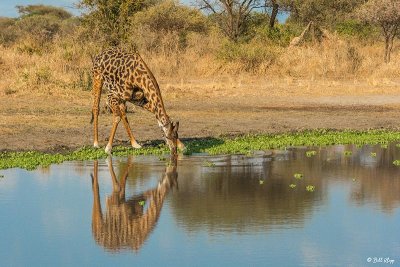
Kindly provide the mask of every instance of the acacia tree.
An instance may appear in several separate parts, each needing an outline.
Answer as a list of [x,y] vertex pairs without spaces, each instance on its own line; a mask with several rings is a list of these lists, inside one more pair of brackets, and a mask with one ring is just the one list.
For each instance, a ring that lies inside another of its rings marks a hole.
[[118,45],[122,40],[126,39],[130,26],[131,26],[129,22],[132,15],[153,4],[157,0],[80,0],[78,7],[84,10],[84,22],[91,31],[96,35],[96,31],[101,36],[106,36],[106,42],[113,45]]
[[362,21],[380,26],[385,43],[385,52],[384,59],[386,63],[390,62],[390,57],[395,37],[398,35],[400,28],[400,0],[370,0],[362,6],[358,11],[358,16]]
[[247,22],[250,16],[251,11],[255,9],[263,6],[261,0],[199,0],[199,4],[202,9],[206,10],[211,13],[213,18],[215,18],[217,23],[225,35],[233,41],[237,42],[240,36],[244,33]]

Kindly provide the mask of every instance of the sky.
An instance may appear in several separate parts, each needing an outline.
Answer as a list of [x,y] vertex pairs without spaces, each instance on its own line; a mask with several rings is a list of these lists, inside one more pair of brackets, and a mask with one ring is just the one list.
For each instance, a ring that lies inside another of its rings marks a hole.
[[[34,0],[0,0],[0,17],[18,17],[18,12],[15,6],[20,5],[31,5],[38,4],[51,5],[65,8],[65,9],[75,15],[79,15],[80,13],[79,9],[74,8],[74,4],[80,0],[44,0],[40,1]],[[287,18],[288,14],[281,14],[277,16],[279,21],[283,21]],[[181,2],[192,6],[195,1],[196,0],[182,0]]]
[[75,2],[76,4],[77,0],[44,0],[40,1],[30,0],[0,0],[0,16],[7,17],[17,17],[18,15],[17,8],[16,10],[15,6],[20,5],[27,5],[40,4],[57,6],[62,7],[74,14],[78,16],[79,12],[77,9],[73,8]]

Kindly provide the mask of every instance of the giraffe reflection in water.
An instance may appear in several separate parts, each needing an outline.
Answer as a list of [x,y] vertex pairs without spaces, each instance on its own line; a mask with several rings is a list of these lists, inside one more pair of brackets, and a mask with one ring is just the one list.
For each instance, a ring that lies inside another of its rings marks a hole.
[[113,192],[106,200],[106,206],[105,217],[103,214],[99,193],[98,176],[98,162],[94,161],[94,172],[91,176],[92,180],[93,195],[92,226],[93,237],[99,245],[103,246],[106,250],[117,251],[128,248],[138,251],[147,239],[156,225],[160,215],[164,200],[172,188],[177,187],[177,156],[172,155],[167,166],[164,174],[156,187],[140,194],[127,198],[125,195],[125,186],[131,164],[130,159],[119,181],[116,176],[113,168],[111,156],[107,160],[110,174],[113,186]]

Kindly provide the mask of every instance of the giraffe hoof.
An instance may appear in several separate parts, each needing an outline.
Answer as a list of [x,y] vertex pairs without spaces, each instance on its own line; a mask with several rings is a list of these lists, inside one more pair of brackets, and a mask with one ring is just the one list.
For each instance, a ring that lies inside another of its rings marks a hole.
[[106,153],[111,155],[112,147],[112,146],[108,144],[105,149],[105,151]]
[[142,146],[136,142],[132,144],[132,147],[136,149],[142,148]]
[[93,146],[95,148],[99,148],[99,145],[96,141]]

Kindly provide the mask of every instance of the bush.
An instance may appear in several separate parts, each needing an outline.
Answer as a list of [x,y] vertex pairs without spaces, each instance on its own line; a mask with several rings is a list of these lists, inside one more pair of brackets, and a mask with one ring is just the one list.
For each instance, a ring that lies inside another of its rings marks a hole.
[[242,70],[252,72],[262,72],[276,61],[281,51],[281,48],[264,42],[260,40],[254,39],[248,43],[236,43],[231,41],[227,41],[222,47],[216,56],[221,60],[228,62],[238,63],[238,71]]
[[0,44],[7,45],[14,43],[18,36],[15,31],[15,19],[3,17],[0,17]]
[[[150,35],[150,39],[155,39],[153,44],[159,43],[161,40],[165,40],[168,35],[170,40],[172,36],[178,36],[179,47],[182,48],[186,46],[186,37],[189,32],[194,32],[203,33],[207,31],[207,19],[202,13],[195,9],[185,6],[173,1],[168,0],[160,3],[136,14],[134,16],[131,24],[134,25],[136,38],[142,36],[148,37]],[[133,40],[134,42],[138,43],[143,40]]]
[[364,24],[359,22],[355,20],[347,20],[337,24],[336,29],[337,33],[340,35],[347,37],[356,37],[362,40],[365,40],[373,38],[373,39],[377,38],[377,36],[378,32],[376,28],[368,24]]

